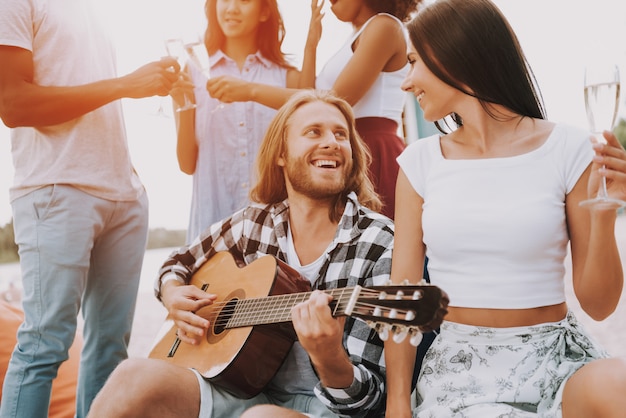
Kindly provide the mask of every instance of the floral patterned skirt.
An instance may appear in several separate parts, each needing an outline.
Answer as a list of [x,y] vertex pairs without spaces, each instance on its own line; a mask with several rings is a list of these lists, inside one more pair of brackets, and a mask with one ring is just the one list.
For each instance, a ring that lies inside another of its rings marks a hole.
[[500,328],[479,327],[447,322],[442,323],[441,331],[426,354],[417,385],[417,406],[412,416],[422,418],[481,417],[561,417],[561,401],[565,383],[570,376],[584,365],[596,359],[608,357],[607,353],[591,340],[570,311],[563,321],[526,327]]

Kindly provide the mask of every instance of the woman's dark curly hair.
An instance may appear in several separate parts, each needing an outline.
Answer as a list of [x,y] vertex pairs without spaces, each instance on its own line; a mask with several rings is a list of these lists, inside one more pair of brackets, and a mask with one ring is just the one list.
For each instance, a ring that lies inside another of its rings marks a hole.
[[417,11],[422,0],[365,0],[365,4],[370,8],[377,13],[387,13],[392,15],[404,22],[408,21],[412,17],[411,15]]

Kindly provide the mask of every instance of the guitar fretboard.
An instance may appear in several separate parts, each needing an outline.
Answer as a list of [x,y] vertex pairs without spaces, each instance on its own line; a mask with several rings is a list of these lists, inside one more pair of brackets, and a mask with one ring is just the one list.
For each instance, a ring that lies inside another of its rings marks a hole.
[[[291,321],[291,309],[296,305],[309,299],[311,292],[300,293],[236,300],[215,304],[215,308],[219,313],[216,326],[223,328],[234,328]],[[331,303],[333,316],[347,315],[347,308],[354,295],[359,289],[353,287],[332,290],[325,292],[334,297]]]

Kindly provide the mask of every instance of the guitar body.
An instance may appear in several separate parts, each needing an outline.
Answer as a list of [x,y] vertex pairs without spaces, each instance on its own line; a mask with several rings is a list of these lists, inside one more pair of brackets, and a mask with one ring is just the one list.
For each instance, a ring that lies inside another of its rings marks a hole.
[[240,269],[229,252],[219,252],[206,262],[193,276],[191,283],[211,294],[217,294],[215,303],[202,309],[195,313],[209,320],[211,324],[205,338],[197,345],[181,343],[176,336],[177,327],[171,319],[167,319],[149,356],[196,370],[211,382],[242,398],[249,398],[259,393],[277,372],[296,338],[291,322],[287,322],[232,328],[221,326],[239,300],[310,291],[310,283],[289,266],[272,256],[265,256]]
[[[291,322],[291,310],[296,304],[308,300],[311,294],[310,283],[295,270],[273,256],[263,256],[243,268],[238,267],[232,255],[227,252],[219,252],[209,259],[192,277],[191,284],[218,297],[212,304],[201,309],[195,313],[209,320],[210,324],[206,337],[197,345],[184,344],[177,338],[175,322],[168,317],[149,356],[196,370],[208,380],[240,398],[250,398],[262,391],[279,369],[296,339],[296,335]],[[438,287],[429,285],[391,285],[365,287],[357,286],[325,290],[332,298],[329,307],[333,316],[348,316],[360,319],[375,330],[384,342],[392,333],[396,342],[409,337],[412,344],[417,345],[422,338],[419,327],[430,323],[441,310],[442,292]]]

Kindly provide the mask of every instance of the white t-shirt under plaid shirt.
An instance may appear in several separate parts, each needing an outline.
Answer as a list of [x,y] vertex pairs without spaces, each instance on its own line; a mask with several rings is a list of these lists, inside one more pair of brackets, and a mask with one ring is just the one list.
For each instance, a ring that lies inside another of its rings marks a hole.
[[[160,269],[155,285],[155,291],[158,298],[161,282],[173,274],[188,284],[195,272],[218,251],[228,251],[245,266],[263,255],[272,255],[282,260],[286,260],[289,201],[272,205],[254,204],[237,212],[232,216],[213,225],[190,244],[171,254]],[[328,249],[318,277],[313,286],[314,289],[326,290],[344,287],[382,285],[390,278],[393,243],[393,224],[391,220],[360,205],[352,192],[348,197],[345,209],[332,242]],[[344,416],[380,416],[384,407],[385,392],[383,344],[376,332],[362,321],[347,317],[344,335],[344,345],[355,369],[355,379],[350,387],[342,389],[328,389],[319,384],[315,389],[316,396],[334,413]]]

